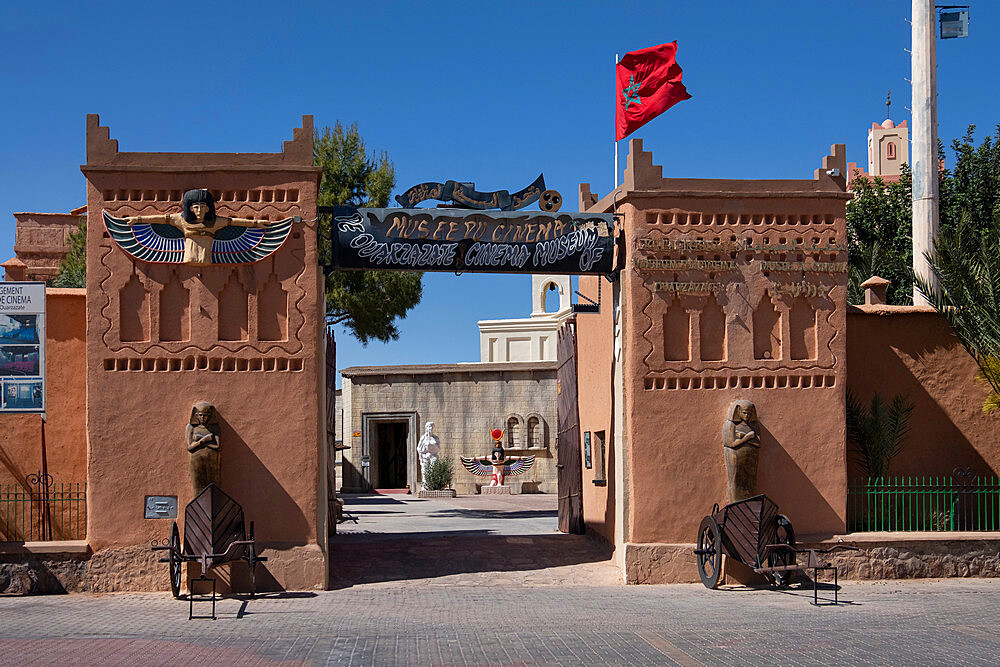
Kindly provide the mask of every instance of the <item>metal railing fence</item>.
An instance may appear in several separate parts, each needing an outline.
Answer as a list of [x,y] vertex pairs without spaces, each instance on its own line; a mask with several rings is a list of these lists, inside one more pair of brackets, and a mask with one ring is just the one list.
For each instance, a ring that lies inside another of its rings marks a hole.
[[1000,477],[973,476],[962,470],[956,470],[952,476],[895,477],[866,478],[853,481],[848,485],[847,510],[847,529],[853,532],[890,531],[1000,531]]
[[27,477],[24,484],[0,484],[0,540],[5,542],[67,540],[78,540],[86,538],[86,483],[55,483],[49,475],[33,474]]

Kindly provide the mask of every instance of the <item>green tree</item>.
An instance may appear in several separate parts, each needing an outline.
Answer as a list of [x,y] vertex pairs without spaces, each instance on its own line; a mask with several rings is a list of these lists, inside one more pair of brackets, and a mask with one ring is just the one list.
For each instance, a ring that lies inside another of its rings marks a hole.
[[[422,295],[422,273],[399,271],[332,271],[326,277],[326,315],[328,324],[343,323],[353,335],[365,345],[372,340],[388,341],[398,339],[399,333],[396,322],[418,303]],[[386,153],[368,155],[356,123],[345,129],[338,121],[332,130],[328,127],[316,131],[314,139],[315,164],[323,169],[318,199],[319,206],[339,205],[385,207],[395,183],[395,170]],[[321,257],[326,261],[331,250],[329,240],[330,216],[322,215],[319,224]]]
[[[943,172],[940,188],[940,228],[947,231],[957,226],[966,215],[970,223],[986,236],[990,235],[993,222],[1000,213],[1000,124],[995,131],[995,135],[987,135],[978,148],[974,144],[975,125],[970,125],[961,140],[957,139],[951,143],[955,158],[953,169]],[[942,148],[939,153],[943,159],[944,153]]]
[[[852,180],[853,198],[847,205],[847,215],[850,275],[848,301],[855,304],[864,302],[860,284],[874,274],[890,280],[889,304],[909,304],[912,300],[912,176],[907,165],[903,165],[903,171],[898,182],[886,185],[881,179],[864,177]],[[975,142],[975,125],[970,125],[963,137],[952,142],[954,168],[939,170],[939,222],[941,234],[946,234],[959,225],[964,216],[968,217],[966,234],[975,229],[987,242],[993,221],[1000,213],[1000,125],[976,147]],[[945,160],[944,144],[938,141],[938,159]]]
[[869,178],[863,175],[851,181],[854,198],[847,203],[846,212],[848,236],[849,270],[848,301],[853,304],[864,303],[864,292],[859,285],[875,274],[890,281],[888,300],[890,304],[912,304],[912,177],[907,165],[903,165],[899,181],[887,184],[879,177]]
[[79,224],[77,230],[71,233],[68,238],[70,249],[68,253],[61,262],[58,275],[49,282],[52,287],[70,287],[81,288],[86,287],[86,240],[87,234],[86,217]]

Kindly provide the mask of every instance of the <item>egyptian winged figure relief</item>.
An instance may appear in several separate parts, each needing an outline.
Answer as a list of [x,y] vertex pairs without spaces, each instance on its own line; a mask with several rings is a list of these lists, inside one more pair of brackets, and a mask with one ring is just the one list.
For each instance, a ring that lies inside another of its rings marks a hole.
[[294,217],[272,222],[220,216],[216,215],[214,198],[208,190],[198,189],[184,192],[181,212],[117,218],[104,211],[103,216],[108,232],[117,245],[133,258],[154,263],[181,263],[195,265],[230,264],[252,263],[268,257],[280,247],[289,235]]
[[523,456],[508,456],[501,444],[505,429],[491,429],[491,436],[494,441],[494,447],[489,457],[460,457],[462,463],[466,470],[474,475],[483,477],[490,476],[491,480],[489,486],[504,486],[505,477],[523,474],[531,468],[535,460],[535,455]]

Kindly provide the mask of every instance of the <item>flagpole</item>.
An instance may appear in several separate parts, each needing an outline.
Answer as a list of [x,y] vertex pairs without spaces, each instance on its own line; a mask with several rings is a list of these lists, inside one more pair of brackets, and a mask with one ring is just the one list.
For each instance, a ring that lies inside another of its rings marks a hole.
[[[613,128],[615,133],[614,148],[614,176],[613,181],[614,185],[613,190],[616,190],[618,185],[618,177],[619,173],[618,164],[617,135],[617,129],[613,121]],[[615,82],[615,104],[618,105],[617,98],[617,65],[619,61],[619,54],[615,53],[615,68],[614,72]]]

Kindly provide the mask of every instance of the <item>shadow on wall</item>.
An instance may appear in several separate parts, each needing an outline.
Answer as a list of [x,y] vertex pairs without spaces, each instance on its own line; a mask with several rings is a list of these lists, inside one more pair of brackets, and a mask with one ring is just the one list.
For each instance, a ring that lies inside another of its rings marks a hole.
[[[844,520],[825,498],[812,479],[788,453],[784,446],[762,422],[758,422],[761,430],[761,446],[758,468],[757,492],[766,494],[778,504],[780,512],[788,517],[798,533],[827,532],[834,529],[843,530]],[[804,507],[809,509],[809,516],[804,516],[799,510]]]
[[[998,415],[986,416],[981,411],[987,390],[975,377],[976,372],[973,360],[959,344],[943,319],[936,315],[914,315],[885,318],[857,316],[853,334],[857,342],[852,352],[864,361],[864,368],[849,372],[849,387],[863,404],[869,404],[875,390],[887,401],[901,393],[915,405],[909,423],[910,428],[901,453],[891,465],[891,475],[937,476],[950,475],[955,467],[968,467],[977,475],[996,475],[998,466],[984,459],[981,451],[995,450],[994,434],[998,423]],[[865,474],[854,459],[852,443],[848,443],[848,479],[857,479]]]
[[611,435],[606,454],[605,475],[605,484],[604,488],[606,495],[604,522],[605,527],[602,534],[607,543],[613,545],[615,541],[615,527],[616,495],[615,484],[616,458],[615,453],[616,449],[614,445],[615,435],[613,431],[608,431]]
[[255,539],[265,546],[273,545],[283,547],[307,545],[309,534],[309,524],[301,509],[281,484],[221,413],[217,412],[221,433],[222,451],[221,474],[222,489],[236,500],[243,508],[248,531],[250,521],[255,522]]

